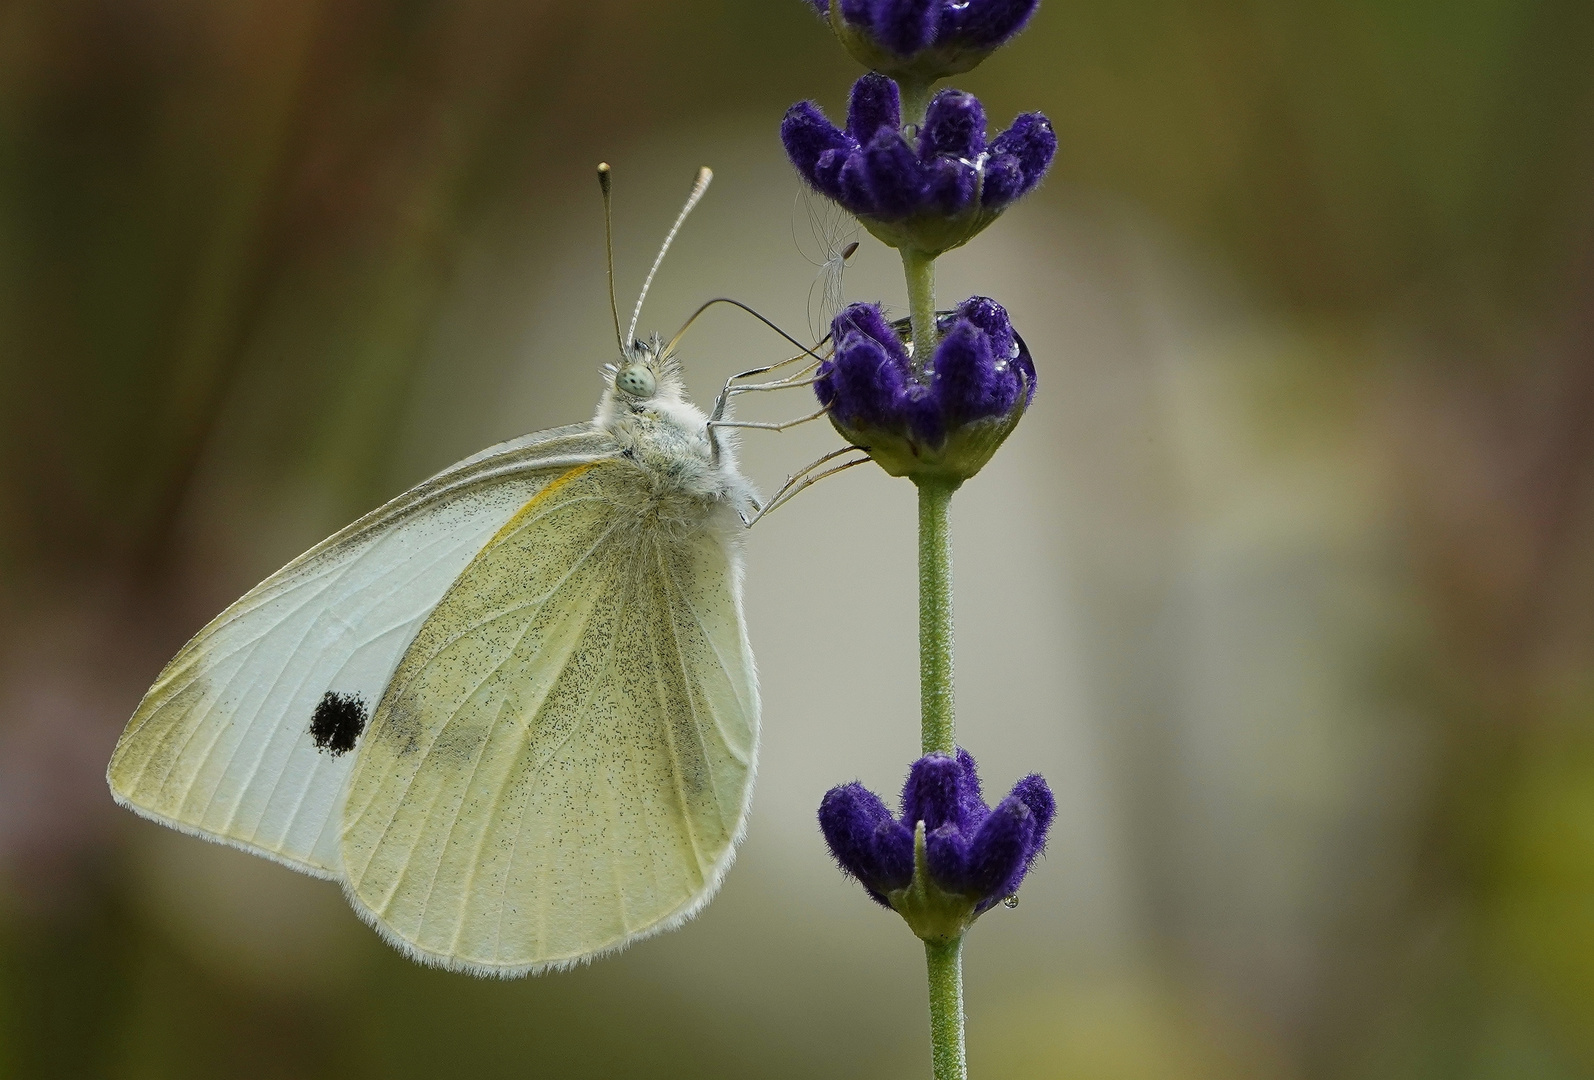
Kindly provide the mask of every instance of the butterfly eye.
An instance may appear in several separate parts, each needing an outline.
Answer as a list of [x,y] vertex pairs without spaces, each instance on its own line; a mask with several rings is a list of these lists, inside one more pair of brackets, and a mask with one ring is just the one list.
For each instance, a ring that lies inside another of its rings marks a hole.
[[654,375],[644,364],[629,364],[616,375],[615,383],[618,388],[635,397],[647,398],[652,396],[656,388],[656,381]]

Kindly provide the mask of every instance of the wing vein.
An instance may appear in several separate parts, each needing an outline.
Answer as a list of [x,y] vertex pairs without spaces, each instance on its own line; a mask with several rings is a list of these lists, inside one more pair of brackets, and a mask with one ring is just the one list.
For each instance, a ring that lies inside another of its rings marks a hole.
[[[663,608],[670,625],[672,638],[675,643],[674,660],[680,668],[693,727],[702,749],[708,787],[713,796],[719,819],[729,834],[734,832],[734,826],[727,820],[718,785],[718,780],[707,746],[706,736],[699,715],[690,672],[680,648],[680,635],[672,605],[669,601],[669,590],[665,588]],[[659,564],[661,584],[668,582],[673,583],[673,578],[666,566],[662,546],[655,540],[655,555]],[[720,729],[716,721],[716,733]]]
[[[516,827],[515,837],[511,843],[508,862],[500,897],[498,916],[494,938],[494,956],[501,955],[503,918],[508,902],[508,888],[525,822],[527,808],[523,806]],[[593,685],[582,698],[574,712],[577,720],[547,754],[529,771],[536,775],[566,745],[580,727],[601,681],[595,679]],[[602,670],[606,670],[611,663],[619,634],[612,635],[606,651]],[[530,728],[529,724],[522,738],[522,751]],[[586,613],[590,619],[591,607]],[[626,598],[622,595],[622,607]],[[586,629],[584,625],[582,631],[584,636]]]
[[[673,783],[672,787],[685,831],[697,865],[700,881],[708,880],[708,871],[701,852],[695,826],[687,807],[679,752],[675,744],[673,728],[667,708],[660,715],[660,725],[669,759]],[[661,701],[668,701],[663,679],[663,661],[657,638],[650,634],[649,643],[654,659],[654,675]]]

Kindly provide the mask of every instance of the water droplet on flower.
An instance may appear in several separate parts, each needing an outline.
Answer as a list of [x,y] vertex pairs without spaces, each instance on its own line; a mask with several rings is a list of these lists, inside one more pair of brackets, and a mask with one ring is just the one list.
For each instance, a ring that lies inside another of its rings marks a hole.
[[1002,904],[1009,909],[1016,909],[1019,905],[1019,899],[1016,893],[1003,899]]

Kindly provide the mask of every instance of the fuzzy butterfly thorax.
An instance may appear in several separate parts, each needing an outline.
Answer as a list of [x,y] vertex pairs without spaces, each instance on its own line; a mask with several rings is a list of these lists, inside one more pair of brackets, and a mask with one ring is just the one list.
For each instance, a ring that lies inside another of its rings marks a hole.
[[[710,433],[707,416],[687,399],[679,361],[655,336],[649,341],[636,343],[622,363],[605,365],[605,388],[593,425],[616,441],[622,457],[638,468],[633,500],[627,502],[640,527],[661,527],[675,533],[700,527],[706,517],[731,530],[756,502],[755,489],[738,473],[733,438],[723,430]],[[645,368],[652,392],[644,395],[622,388],[623,376],[633,368]]]

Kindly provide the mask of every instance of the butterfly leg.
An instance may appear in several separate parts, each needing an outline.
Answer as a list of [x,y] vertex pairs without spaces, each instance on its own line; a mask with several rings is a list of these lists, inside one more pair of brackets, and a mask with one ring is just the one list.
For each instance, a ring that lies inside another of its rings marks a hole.
[[802,359],[807,353],[803,353],[775,364],[747,370],[731,376],[716,399],[715,406],[711,414],[711,421],[721,421],[732,395],[746,391],[783,389],[792,386],[810,385],[815,380],[802,378],[816,369],[822,361],[815,359],[791,376],[766,383],[737,386],[737,381],[774,371]]
[[863,448],[849,445],[825,455],[798,472],[789,476],[784,484],[762,508],[757,508],[755,514],[749,519],[744,519],[745,525],[750,528],[763,517],[784,505],[802,491],[828,477],[872,460],[865,451],[861,456],[822,469],[827,463],[854,451],[863,451]]
[[762,422],[716,420],[708,420],[708,426],[711,431],[716,428],[731,428],[782,431],[819,418],[828,413],[828,406],[807,415],[788,421],[771,423]]

